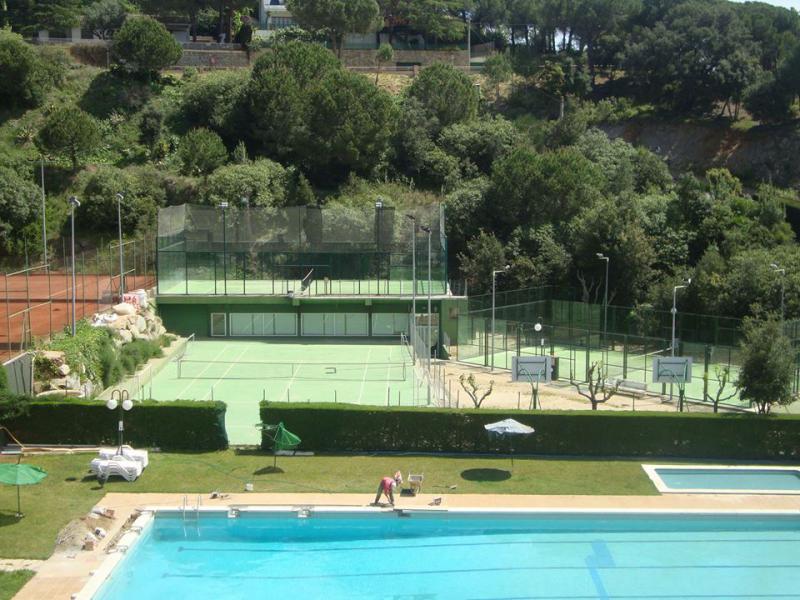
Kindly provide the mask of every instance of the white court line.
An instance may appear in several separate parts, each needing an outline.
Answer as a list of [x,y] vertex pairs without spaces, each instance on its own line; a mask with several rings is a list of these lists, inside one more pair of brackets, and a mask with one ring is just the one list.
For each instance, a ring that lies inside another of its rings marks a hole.
[[[196,383],[199,378],[221,355],[225,353],[229,346],[225,345],[222,349],[209,363],[184,389],[177,395],[176,400],[181,399],[185,399],[181,397],[187,390],[191,388],[194,383]],[[176,362],[176,369],[178,368]]]
[[222,376],[219,377],[215,383],[211,385],[208,393],[204,396],[203,400],[206,400],[208,396],[212,393],[215,386],[221,382],[224,381],[226,376],[230,371],[238,362],[242,357],[249,349],[249,347],[245,347],[245,348],[240,355],[236,357]]
[[283,391],[283,394],[275,401],[279,402],[284,401],[281,399],[285,398],[293,383],[297,374],[304,364],[305,361],[300,361],[296,363],[296,369],[293,367],[295,366],[293,363],[292,376]]
[[369,358],[372,351],[372,346],[368,350],[367,356],[365,360],[364,369],[359,393],[358,402],[357,402],[360,406],[367,375],[367,370],[369,363]]

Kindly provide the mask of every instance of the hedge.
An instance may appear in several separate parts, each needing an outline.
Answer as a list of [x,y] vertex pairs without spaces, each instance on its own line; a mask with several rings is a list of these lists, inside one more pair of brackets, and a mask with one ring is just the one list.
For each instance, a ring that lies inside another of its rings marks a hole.
[[[225,426],[226,405],[222,402],[180,401],[168,402],[144,401],[135,403],[134,408],[124,414],[124,441],[134,446],[145,447],[158,447],[165,450],[220,450],[229,447]],[[8,420],[5,425],[22,443],[37,444],[114,445],[117,441],[118,410],[112,411],[107,408],[104,402],[96,400],[70,400],[61,398],[55,401],[31,400],[25,414]]]
[[[323,452],[367,452],[378,451],[468,453],[508,452],[507,441],[490,440],[484,428],[485,424],[508,418],[533,426],[537,433],[514,439],[514,452],[544,455],[657,457],[765,460],[795,460],[800,458],[800,416],[761,416],[750,414],[624,413],[620,412],[464,410],[374,407],[353,405],[297,404],[261,402],[261,420],[268,423],[283,422],[287,428],[302,439],[301,449]],[[261,447],[270,448],[265,439]]]

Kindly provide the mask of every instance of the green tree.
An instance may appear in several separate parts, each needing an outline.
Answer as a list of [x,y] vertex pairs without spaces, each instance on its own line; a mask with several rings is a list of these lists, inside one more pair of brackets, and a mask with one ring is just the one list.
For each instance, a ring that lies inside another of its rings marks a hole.
[[215,131],[232,146],[246,134],[247,120],[245,103],[250,74],[245,70],[223,70],[207,73],[204,77],[195,79],[185,86],[180,105],[180,111],[190,126],[197,127],[206,127]]
[[217,205],[224,200],[234,204],[243,199],[247,199],[250,206],[278,207],[286,206],[287,201],[286,184],[287,174],[286,169],[278,163],[265,159],[259,159],[252,162],[222,166],[209,175],[202,187],[201,193],[203,201],[208,204]]
[[488,84],[494,88],[495,94],[495,101],[498,101],[500,97],[500,86],[504,83],[510,80],[513,74],[513,69],[511,61],[506,53],[498,53],[489,57],[484,64],[483,74],[486,79]]
[[0,85],[0,106],[7,107],[33,107],[40,104],[53,82],[35,49],[25,42],[21,36],[15,33],[0,29],[0,73],[2,73],[2,85]]
[[139,127],[140,132],[139,139],[142,144],[147,147],[152,156],[155,151],[161,138],[164,116],[162,112],[153,105],[141,112]]
[[747,319],[744,325],[744,338],[740,345],[741,363],[737,385],[740,390],[740,397],[755,406],[760,414],[768,414],[773,405],[784,406],[796,400],[792,392],[795,353],[790,342],[784,333],[780,321],[773,319],[761,320]]
[[349,33],[367,33],[374,27],[378,25],[379,9],[376,0],[287,0],[285,4],[295,19],[303,28],[315,31],[324,30],[328,32],[332,48],[337,56],[341,56],[341,52],[345,35]]
[[500,116],[496,116],[456,123],[442,130],[438,140],[438,145],[446,152],[459,159],[462,165],[462,170],[465,177],[471,177],[480,173],[489,174],[495,161],[505,156],[519,143],[521,138],[517,130],[511,122]]
[[228,153],[219,135],[205,128],[197,128],[188,132],[181,141],[178,153],[182,166],[183,173],[191,175],[208,175],[227,161]]
[[129,14],[136,12],[135,7],[125,0],[98,0],[84,9],[84,14],[83,27],[92,31],[93,35],[100,39],[107,40],[112,38],[117,30],[121,28],[126,19]]
[[468,242],[466,252],[458,255],[461,273],[468,282],[471,293],[480,294],[489,291],[492,278],[492,271],[502,268],[506,263],[506,258],[503,244],[492,234],[481,230],[478,235]]
[[478,94],[470,77],[452,66],[440,62],[424,69],[414,80],[407,93],[409,97],[418,100],[425,111],[437,120],[435,131],[458,122],[470,120],[476,116],[478,104]]
[[115,66],[122,71],[141,77],[149,78],[161,70],[178,62],[182,54],[182,50],[180,45],[161,23],[148,16],[135,16],[127,19],[114,37],[111,52]]
[[47,117],[38,134],[38,144],[45,150],[53,154],[66,156],[70,159],[73,169],[77,169],[80,160],[92,151],[100,142],[100,129],[95,119],[85,112],[75,106],[66,105],[55,108]]
[[394,58],[394,51],[391,45],[392,44],[382,43],[376,52],[375,59],[377,67],[375,83],[377,86],[379,82],[379,76],[381,72],[381,69],[384,64],[392,62]]
[[466,33],[465,13],[469,10],[471,2],[463,0],[379,0],[381,12],[384,21],[390,25],[390,41],[392,41],[396,24],[403,24],[430,37],[445,40],[459,40],[464,38]]
[[20,176],[16,171],[4,166],[0,166],[0,247],[6,251],[11,251],[19,247],[21,229],[37,217],[38,211],[34,208],[39,205],[34,202],[39,196],[39,190],[33,183]]

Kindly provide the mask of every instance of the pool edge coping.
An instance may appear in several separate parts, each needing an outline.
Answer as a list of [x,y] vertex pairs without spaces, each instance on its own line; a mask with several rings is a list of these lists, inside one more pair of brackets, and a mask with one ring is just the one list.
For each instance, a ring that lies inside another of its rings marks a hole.
[[758,465],[721,465],[715,464],[711,465],[695,464],[682,465],[674,464],[641,464],[641,466],[660,494],[695,494],[714,495],[718,494],[733,495],[743,495],[796,496],[800,495],[800,490],[765,490],[757,489],[751,490],[747,489],[689,488],[672,488],[667,485],[658,473],[658,469],[667,470],[708,470],[727,471],[746,470],[751,469],[763,471],[793,471],[800,474],[800,467],[792,466]]

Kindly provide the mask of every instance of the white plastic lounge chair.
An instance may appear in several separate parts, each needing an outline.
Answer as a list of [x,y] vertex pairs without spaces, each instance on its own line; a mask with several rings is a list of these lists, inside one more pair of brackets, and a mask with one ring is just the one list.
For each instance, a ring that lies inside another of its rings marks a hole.
[[421,491],[422,485],[424,478],[424,474],[415,474],[409,473],[408,477],[408,481],[411,491],[412,495],[416,495]]
[[99,478],[105,480],[114,475],[122,477],[128,481],[134,481],[142,474],[142,467],[140,463],[130,458],[120,455],[115,455],[109,459],[97,458],[93,459],[90,464],[90,472]]
[[136,450],[128,445],[123,445],[119,453],[120,447],[99,448],[99,457],[102,459],[108,460],[115,456],[120,454],[125,457],[136,461],[141,464],[143,470],[149,465],[148,451],[144,450]]

